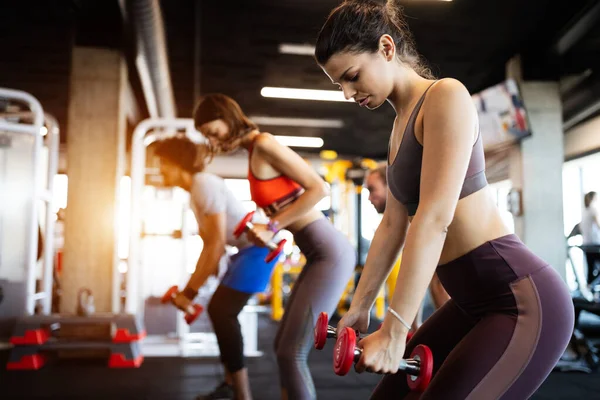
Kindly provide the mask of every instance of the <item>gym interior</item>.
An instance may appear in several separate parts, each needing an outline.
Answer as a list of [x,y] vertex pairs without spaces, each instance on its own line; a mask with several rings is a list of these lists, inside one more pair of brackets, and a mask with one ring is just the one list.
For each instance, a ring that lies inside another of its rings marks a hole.
[[[218,270],[200,287],[189,311],[174,306],[174,299],[196,269],[204,246],[188,191],[165,181],[155,144],[169,138],[185,138],[199,147],[209,142],[192,119],[197,102],[206,94],[222,93],[236,100],[250,120],[300,156],[327,185],[327,194],[313,206],[351,243],[356,256],[356,267],[332,313],[314,327],[315,340],[307,360],[318,399],[368,399],[383,375],[339,370],[335,360],[337,345],[330,332],[349,309],[374,236],[383,216],[372,203],[366,179],[379,166],[386,164],[395,111],[388,103],[372,111],[358,106],[334,85],[315,59],[315,43],[322,25],[341,0],[263,0],[219,2],[203,0],[10,0],[0,3],[0,362],[0,399],[194,399],[209,392],[224,379],[218,342],[206,309],[228,266],[226,261],[240,250],[226,245]],[[600,284],[600,243],[585,242],[583,224],[594,192],[600,192],[600,1],[592,0],[522,2],[513,0],[399,0],[417,48],[437,79],[454,77],[466,87],[477,110],[489,191],[508,230],[556,270],[570,291],[575,322],[569,345],[531,399],[599,399]],[[272,345],[307,257],[286,229],[277,234],[287,241],[271,248],[276,260],[265,289],[251,296],[237,317],[243,338],[243,350],[252,399],[281,399],[278,360]],[[219,176],[246,212],[259,211],[248,178],[248,152],[243,150],[213,155],[204,172]],[[400,253],[394,269],[379,289],[370,312],[369,333],[377,331],[389,308],[403,260]],[[427,291],[422,303],[422,320],[436,314],[433,300]]]

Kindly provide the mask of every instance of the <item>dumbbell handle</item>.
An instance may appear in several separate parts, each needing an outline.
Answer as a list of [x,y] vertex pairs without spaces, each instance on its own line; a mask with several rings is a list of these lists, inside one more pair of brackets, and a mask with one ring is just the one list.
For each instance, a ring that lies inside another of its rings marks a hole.
[[[334,327],[330,325],[328,325],[327,328],[327,338],[337,338],[337,328]],[[356,332],[357,337],[359,337],[361,336],[358,331],[359,330],[354,331]]]
[[[194,314],[196,311],[192,302],[190,300],[190,303],[186,306],[184,311],[190,314]],[[173,304],[175,304],[174,301],[176,297],[179,292],[175,293],[174,292],[171,296],[171,301],[172,299]]]
[[330,325],[328,325],[327,328],[327,338],[337,338],[337,332],[336,328]]
[[196,311],[196,310],[191,302],[186,308],[186,310],[185,310],[188,314],[192,314],[193,315]]
[[[266,247],[273,251],[277,250],[278,247],[279,246],[271,241],[267,242],[269,243],[266,243]],[[249,221],[247,222],[246,223],[246,228],[249,230],[253,229],[254,227],[253,223]]]
[[[409,375],[418,376],[420,372],[420,360],[418,356],[414,358],[410,359],[402,359],[398,369],[401,371],[403,371]],[[358,347],[354,349],[354,363],[358,362],[362,354],[362,349]]]

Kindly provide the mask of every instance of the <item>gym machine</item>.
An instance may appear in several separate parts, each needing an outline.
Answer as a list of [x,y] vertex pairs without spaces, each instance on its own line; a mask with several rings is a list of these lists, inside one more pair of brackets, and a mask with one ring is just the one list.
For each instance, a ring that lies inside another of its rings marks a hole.
[[[108,363],[110,367],[138,367],[142,361],[138,340],[144,336],[143,328],[137,325],[134,317],[126,315],[94,316],[90,293],[81,308],[83,315],[69,315],[51,314],[54,277],[54,203],[53,182],[58,169],[59,129],[57,121],[50,114],[45,114],[39,102],[30,94],[20,91],[0,88],[0,193],[7,193],[0,209],[0,274],[8,288],[21,287],[25,290],[8,290],[4,295],[7,299],[0,304],[0,317],[5,318],[16,318],[10,339],[12,346],[6,368],[13,370],[27,370],[38,369],[45,365],[49,352],[62,352],[79,353],[94,350],[109,350],[111,354]],[[94,338],[90,338],[90,328],[95,329]],[[38,260],[41,261],[41,274],[38,269]],[[43,216],[44,223],[40,225],[40,216]],[[38,277],[41,275],[40,283],[38,292]]]
[[[0,210],[0,277],[14,282],[23,281],[25,285],[25,297],[22,303],[14,297],[19,293],[10,293],[12,310],[4,310],[0,314],[7,316],[33,315],[39,302],[42,314],[50,314],[52,304],[53,270],[54,256],[53,179],[57,172],[59,144],[59,127],[53,116],[45,114],[39,101],[30,94],[22,91],[0,88],[0,193],[10,193]],[[44,243],[42,257],[41,291],[37,291],[38,238],[40,234],[40,201],[44,204],[44,216],[43,233]],[[46,177],[44,177],[44,146],[47,147]],[[29,111],[23,111],[22,107],[16,104],[24,105]],[[26,224],[26,231],[21,227],[24,220]],[[32,141],[29,149],[27,141]],[[19,223],[12,226],[11,221]],[[1,310],[9,305],[5,303]],[[24,261],[24,265],[18,265]]]

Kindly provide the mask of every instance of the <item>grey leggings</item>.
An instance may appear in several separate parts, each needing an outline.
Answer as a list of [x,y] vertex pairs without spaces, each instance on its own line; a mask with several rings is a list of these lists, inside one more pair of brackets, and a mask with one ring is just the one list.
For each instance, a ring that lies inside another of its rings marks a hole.
[[306,264],[295,283],[276,336],[274,345],[277,358],[282,389],[290,400],[316,399],[316,394],[312,378],[307,365],[308,354],[313,345],[313,329],[320,312],[325,311],[331,316],[355,268],[356,258],[355,250],[343,234],[335,229],[327,219],[324,218],[311,223],[294,235],[295,241],[307,259]]

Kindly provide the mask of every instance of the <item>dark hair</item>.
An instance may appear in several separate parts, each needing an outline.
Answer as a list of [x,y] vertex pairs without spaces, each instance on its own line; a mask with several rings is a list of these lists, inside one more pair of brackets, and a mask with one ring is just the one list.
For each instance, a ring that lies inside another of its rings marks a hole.
[[322,66],[334,55],[344,51],[357,53],[364,52],[374,53],[378,51],[380,37],[387,33],[393,38],[399,59],[411,67],[420,75],[431,80],[434,76],[416,51],[413,39],[402,13],[402,8],[398,0],[388,0],[385,5],[373,0],[346,0],[332,11],[320,31],[316,43],[315,55],[316,61]]
[[593,200],[596,198],[597,193],[595,191],[591,191],[587,193],[586,193],[584,197],[584,202],[585,208],[588,208]]
[[376,168],[372,169],[369,171],[369,175],[374,174],[374,175],[378,175],[383,182],[383,183],[387,185],[387,178],[386,174],[387,170],[387,166],[385,165],[381,165]]
[[[254,123],[246,116],[237,102],[224,94],[215,93],[203,96],[197,105],[193,114],[194,124],[197,129],[204,124],[221,118],[228,126],[231,134],[230,141],[240,137],[252,130],[258,129],[258,126]],[[210,148],[210,152],[214,153],[215,149]]]
[[199,172],[204,169],[207,152],[207,146],[202,144],[198,145],[194,143],[186,137],[174,137],[172,138],[162,140],[155,144],[155,148],[154,153],[159,157],[167,160],[185,170],[191,173]]

